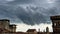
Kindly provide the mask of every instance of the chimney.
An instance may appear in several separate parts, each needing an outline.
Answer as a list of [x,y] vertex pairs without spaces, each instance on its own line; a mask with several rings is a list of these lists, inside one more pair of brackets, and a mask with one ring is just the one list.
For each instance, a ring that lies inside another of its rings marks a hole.
[[46,32],[49,32],[49,28],[47,26],[46,28]]
[[40,29],[38,29],[38,32],[40,32]]

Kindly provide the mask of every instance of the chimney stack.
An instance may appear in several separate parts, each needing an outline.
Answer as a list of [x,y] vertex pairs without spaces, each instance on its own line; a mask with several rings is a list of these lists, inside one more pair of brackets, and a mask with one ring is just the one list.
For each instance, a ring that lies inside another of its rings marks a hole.
[[40,32],[40,29],[38,29],[38,32]]
[[46,28],[46,32],[49,32],[49,28],[47,26]]

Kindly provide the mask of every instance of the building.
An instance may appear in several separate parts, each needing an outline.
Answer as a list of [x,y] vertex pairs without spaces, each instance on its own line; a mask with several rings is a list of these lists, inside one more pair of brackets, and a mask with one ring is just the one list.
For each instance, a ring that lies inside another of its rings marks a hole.
[[[46,32],[44,31],[44,32],[40,32],[40,31],[38,32],[38,34],[52,34],[52,32],[49,32],[49,28],[48,27],[46,27]],[[40,30],[40,29],[39,30]]]
[[37,34],[37,33],[36,29],[28,29],[27,32],[27,34]]
[[0,22],[0,28],[2,28],[9,29],[9,25],[10,21],[7,19],[1,19]]
[[53,33],[54,34],[60,34],[60,16],[51,16],[50,18],[52,21]]
[[1,19],[0,22],[0,32],[6,32],[4,31],[9,32],[16,32],[16,25],[15,24],[13,25],[10,24],[10,20],[6,19]]
[[60,34],[60,16],[51,16],[50,18],[52,22],[53,32],[49,32],[49,28],[47,26],[46,28],[46,32],[44,31],[45,32],[40,32],[40,29],[38,29],[39,32],[36,31],[36,29],[29,29],[25,32],[16,32],[16,25],[14,24],[10,24],[10,20],[6,19],[1,19],[0,22],[0,34]]
[[16,25],[15,24],[11,24],[10,26],[9,24],[9,28],[11,32],[16,32]]
[[28,29],[27,32],[16,32],[16,25],[14,24],[10,24],[10,20],[6,19],[1,19],[0,22],[0,34],[49,34],[50,32],[49,33],[49,28],[47,26],[46,31],[47,32],[40,32],[40,28],[38,33],[36,30],[37,29]]

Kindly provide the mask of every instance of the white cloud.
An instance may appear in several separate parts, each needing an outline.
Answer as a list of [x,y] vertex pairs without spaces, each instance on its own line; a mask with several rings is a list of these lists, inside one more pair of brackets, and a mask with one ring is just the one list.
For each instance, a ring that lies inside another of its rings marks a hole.
[[0,0],[0,4],[4,4],[10,2],[15,0]]
[[56,1],[54,0],[47,0],[49,4],[50,3],[54,3]]
[[15,1],[13,0],[5,0],[8,1]]
[[40,30],[42,33],[45,29],[46,32],[46,27],[49,27],[49,31],[52,32],[52,24],[42,24],[44,23],[37,25],[33,25],[33,26],[21,23],[19,24],[20,23],[16,23],[17,25],[17,31],[16,29],[17,33],[19,31],[25,32],[29,29],[36,29],[38,32],[39,27],[40,29]]

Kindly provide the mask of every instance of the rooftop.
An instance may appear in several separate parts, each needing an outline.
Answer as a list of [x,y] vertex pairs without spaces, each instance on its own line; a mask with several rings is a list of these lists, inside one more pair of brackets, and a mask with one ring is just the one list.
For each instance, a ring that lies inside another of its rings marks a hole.
[[60,20],[60,16],[58,15],[56,16],[51,16],[50,19],[53,20]]
[[9,21],[11,20],[5,19],[0,19],[0,21]]
[[36,31],[36,29],[28,29],[27,32],[32,32]]

